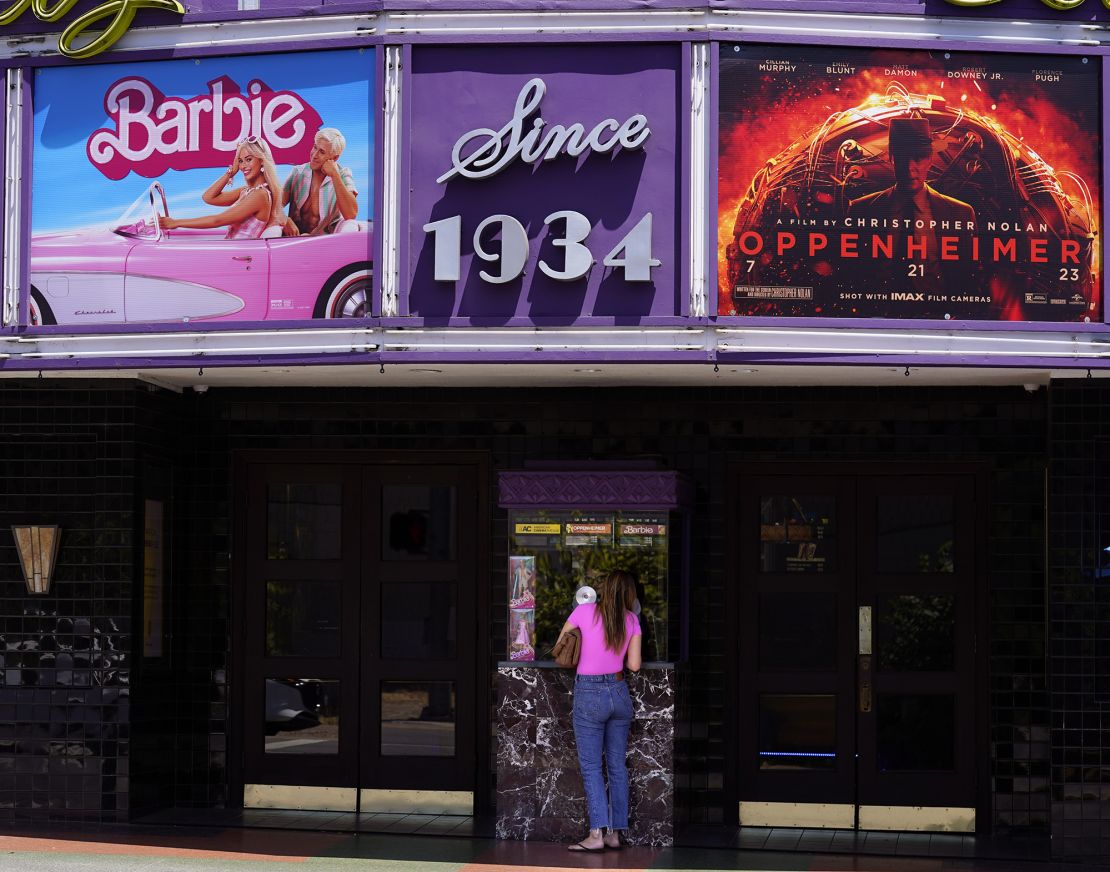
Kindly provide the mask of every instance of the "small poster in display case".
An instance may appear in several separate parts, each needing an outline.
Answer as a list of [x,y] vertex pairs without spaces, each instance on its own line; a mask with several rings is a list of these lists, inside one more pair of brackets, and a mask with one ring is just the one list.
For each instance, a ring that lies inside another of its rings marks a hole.
[[511,583],[510,598],[510,609],[534,609],[535,605],[536,571],[535,556],[510,556],[510,579]]
[[539,548],[549,547],[559,542],[562,535],[562,523],[557,521],[554,522],[543,516],[533,517],[529,516],[516,519],[513,530],[518,545]]
[[565,524],[565,530],[564,545],[569,548],[581,548],[612,547],[614,522],[610,516],[603,518],[584,518]]
[[509,629],[510,645],[509,660],[514,661],[532,661],[536,659],[535,650],[534,609],[512,609],[510,613],[510,625]]
[[654,548],[659,542],[664,542],[667,530],[667,523],[660,523],[659,517],[650,517],[645,520],[637,518],[623,518],[618,527],[619,533],[618,546],[625,547]]

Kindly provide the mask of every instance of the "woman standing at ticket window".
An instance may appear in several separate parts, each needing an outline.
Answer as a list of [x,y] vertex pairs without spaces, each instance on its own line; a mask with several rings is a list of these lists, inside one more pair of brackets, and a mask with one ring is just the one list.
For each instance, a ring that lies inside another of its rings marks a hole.
[[[636,598],[635,578],[624,570],[615,570],[602,577],[597,589],[597,602],[577,606],[562,628],[560,636],[576,627],[581,631],[582,641],[573,701],[573,723],[582,778],[587,800],[590,831],[585,838],[569,847],[570,851],[597,852],[622,848],[621,834],[628,826],[629,786],[626,762],[627,746],[633,711],[623,669],[635,672],[641,668],[641,632],[637,615],[632,611]],[[608,780],[608,793],[602,771],[603,756]]]

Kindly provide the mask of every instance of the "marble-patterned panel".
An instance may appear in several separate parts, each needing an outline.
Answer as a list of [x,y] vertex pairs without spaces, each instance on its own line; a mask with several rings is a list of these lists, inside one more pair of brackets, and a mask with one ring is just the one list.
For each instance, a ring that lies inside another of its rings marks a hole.
[[497,732],[497,751],[496,758],[499,780],[501,773],[521,769],[531,769],[535,764],[536,752],[537,720],[533,718],[514,717],[507,719],[498,719],[496,726]]
[[674,712],[674,695],[673,670],[644,670],[629,677],[629,685],[630,695],[633,701],[635,717],[639,719],[654,719],[673,720]]
[[534,763],[537,769],[552,768],[578,768],[577,748],[574,733],[573,725],[570,719],[536,718]]
[[667,773],[673,773],[673,755],[674,739],[670,721],[640,720],[633,723],[629,744],[628,765],[631,771],[641,771]]
[[536,802],[537,814],[542,817],[564,817],[575,818],[584,816],[586,806],[580,770],[579,768],[545,769],[536,771]]
[[[496,794],[496,828],[499,832],[503,828],[523,833],[522,826],[536,817],[536,775],[533,769],[522,769],[509,773],[499,773]],[[511,838],[527,838],[520,835]]]
[[502,815],[499,808],[498,816],[495,823],[495,838],[522,841],[538,838],[543,839],[543,836],[537,836],[535,829],[536,817],[516,814],[510,815]]
[[673,825],[670,820],[630,819],[630,825],[627,835],[629,844],[640,846],[669,846],[673,844]]
[[542,697],[537,698],[535,716],[542,718],[552,718],[566,720],[569,724],[572,710],[574,679],[574,673],[568,670],[558,669],[539,669],[544,674],[543,683],[545,692]]
[[630,820],[670,820],[673,814],[674,783],[672,774],[668,772],[653,772],[649,773],[630,773]]
[[547,690],[542,670],[531,667],[499,667],[496,680],[496,715],[498,721],[515,718],[535,716],[537,699],[546,696]]
[[584,818],[542,817],[534,822],[532,839],[570,844],[583,838],[589,832]]

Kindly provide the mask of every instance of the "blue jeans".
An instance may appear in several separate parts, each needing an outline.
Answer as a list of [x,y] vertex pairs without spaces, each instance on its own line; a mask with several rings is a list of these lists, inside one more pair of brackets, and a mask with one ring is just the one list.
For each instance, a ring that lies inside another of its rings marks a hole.
[[[573,700],[573,724],[591,829],[608,828],[622,830],[628,827],[629,788],[626,758],[629,731],[633,714],[633,708],[626,683],[610,675],[578,675]],[[603,755],[608,777],[608,799],[602,769]]]

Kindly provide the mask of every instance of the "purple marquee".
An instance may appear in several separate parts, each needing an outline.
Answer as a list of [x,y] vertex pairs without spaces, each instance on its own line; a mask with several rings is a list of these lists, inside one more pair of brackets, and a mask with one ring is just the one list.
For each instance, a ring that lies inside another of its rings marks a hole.
[[611,319],[628,324],[682,314],[679,206],[683,175],[680,142],[679,45],[415,47],[412,60],[408,204],[409,251],[402,282],[401,314],[420,317],[431,323],[471,319],[485,324]]

